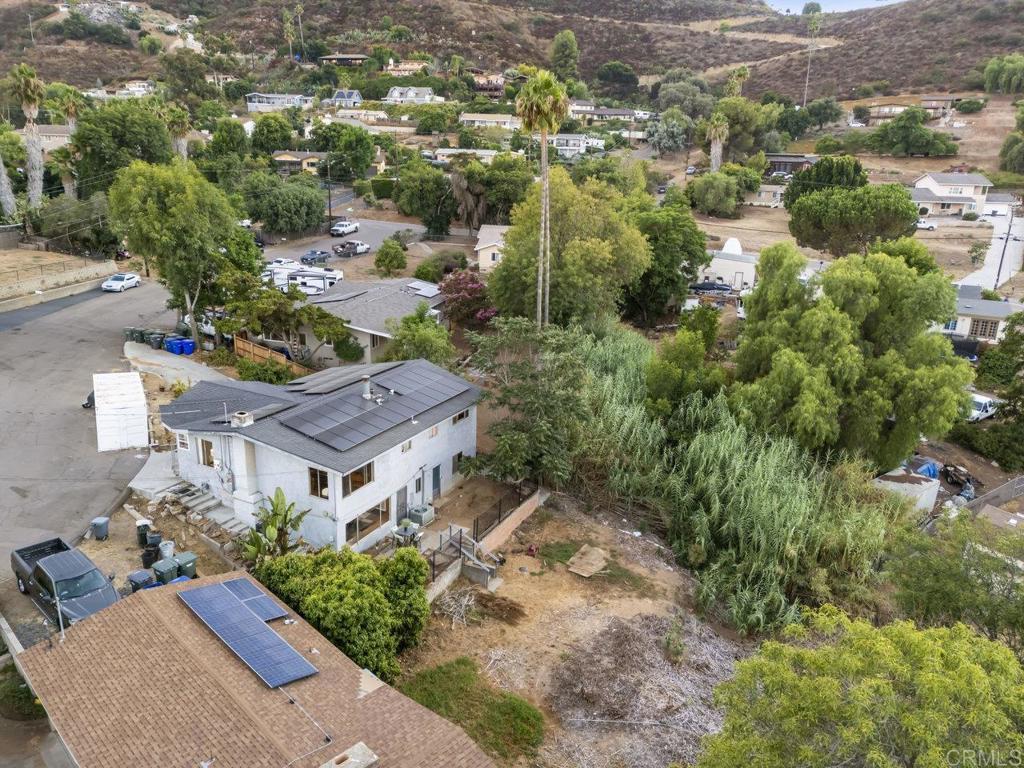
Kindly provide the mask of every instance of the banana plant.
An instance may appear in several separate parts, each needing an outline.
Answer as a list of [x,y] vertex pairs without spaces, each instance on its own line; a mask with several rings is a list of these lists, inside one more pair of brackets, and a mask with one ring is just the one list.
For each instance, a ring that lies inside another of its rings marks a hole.
[[302,544],[301,536],[291,541],[291,534],[299,529],[303,520],[310,510],[297,511],[295,503],[287,500],[282,489],[277,487],[273,496],[257,511],[258,526],[250,530],[248,537],[242,544],[242,552],[245,560],[259,566],[265,558],[280,556],[294,550]]

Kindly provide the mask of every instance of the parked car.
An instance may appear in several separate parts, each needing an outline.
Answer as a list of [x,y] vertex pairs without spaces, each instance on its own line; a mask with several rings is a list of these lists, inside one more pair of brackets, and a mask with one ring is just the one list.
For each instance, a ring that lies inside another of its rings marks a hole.
[[341,255],[359,255],[367,253],[371,250],[370,245],[364,242],[356,240],[353,240],[343,244],[347,252]]
[[659,185],[657,188],[657,193],[660,194],[665,194],[667,191],[667,186],[665,185]]
[[118,248],[115,252],[114,257],[115,261],[119,261],[128,260],[130,257],[130,253],[126,249],[122,248]]
[[689,175],[694,175],[696,171],[697,170],[695,166],[691,165],[686,168],[686,174]]
[[117,273],[102,283],[101,289],[106,292],[122,292],[130,288],[141,286],[141,279],[139,275],[134,273]]
[[247,229],[251,229],[252,225],[252,221],[247,218],[238,221],[238,225],[242,227]]
[[343,236],[355,233],[359,231],[359,226],[358,222],[346,221],[338,221],[333,224],[330,229],[330,234],[333,236]]
[[309,251],[301,257],[301,264],[308,265],[322,264],[326,263],[330,256],[329,252],[322,250],[314,250]]
[[81,551],[71,547],[62,539],[54,538],[15,550],[11,553],[11,563],[19,591],[31,597],[49,619],[66,626],[81,620],[118,601],[119,594],[112,584],[113,574],[105,577],[90,559]]
[[922,218],[917,220],[916,227],[918,230],[922,230],[934,231],[937,227],[937,223]]
[[998,408],[998,401],[994,398],[979,394],[973,394],[971,401],[971,412],[968,418],[968,422],[975,422],[983,420],[994,415]]
[[865,123],[858,121],[850,121],[847,125],[851,128],[862,128],[867,127]]
[[278,257],[266,263],[268,267],[297,267],[301,266],[298,262],[290,258],[282,258]]
[[[207,336],[213,337],[216,336],[215,320],[223,319],[226,315],[223,311],[218,310],[210,312],[204,313],[200,315],[197,324],[200,332]],[[186,333],[191,334],[191,315],[185,315],[183,319],[184,326],[188,329]],[[232,334],[222,334],[222,338],[229,340],[232,338]]]

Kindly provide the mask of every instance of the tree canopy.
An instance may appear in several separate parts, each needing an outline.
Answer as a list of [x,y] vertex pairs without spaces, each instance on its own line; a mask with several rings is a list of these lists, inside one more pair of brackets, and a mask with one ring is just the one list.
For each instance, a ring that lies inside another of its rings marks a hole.
[[398,210],[405,215],[418,216],[423,222],[429,237],[441,238],[448,234],[451,221],[457,212],[457,203],[453,194],[451,182],[441,170],[421,162],[413,162],[403,167],[394,197]]
[[163,120],[149,104],[129,99],[111,101],[95,109],[84,112],[79,118],[73,139],[79,154],[77,169],[79,192],[82,197],[89,197],[94,191],[104,191],[113,183],[116,172],[136,160],[152,163],[165,163],[171,160],[173,152],[170,134]]
[[790,208],[789,230],[799,244],[841,256],[856,252],[865,253],[872,242],[878,239],[892,240],[913,233],[918,216],[917,208],[904,187],[895,183],[852,188],[834,187],[804,194],[795,201]]
[[563,30],[556,34],[552,42],[551,70],[558,78],[564,82],[577,79],[578,71],[579,49],[575,35],[572,30]]
[[[564,169],[555,167],[551,172],[551,239],[552,255],[550,297],[551,322],[564,324],[575,318],[586,318],[613,311],[623,288],[639,278],[651,264],[650,249],[640,231],[628,221],[623,211],[627,199],[610,185],[589,178],[580,186],[574,185]],[[511,228],[505,233],[503,257],[489,280],[490,297],[503,314],[529,316],[535,303],[540,205],[540,187],[535,185],[526,199],[514,208]]]
[[910,107],[902,112],[893,119],[877,128],[869,134],[867,142],[869,148],[880,154],[890,154],[897,157],[910,155],[947,156],[957,155],[958,145],[949,135],[925,127],[925,123],[928,119],[928,113],[920,107]]
[[735,358],[738,383],[733,393],[738,410],[763,429],[786,431],[808,450],[821,451],[842,448],[867,456],[879,469],[890,469],[910,454],[921,435],[943,436],[959,418],[973,374],[966,362],[955,356],[947,338],[930,330],[953,315],[956,292],[941,273],[920,274],[901,259],[881,253],[843,258],[807,285],[799,280],[807,260],[790,245],[780,244],[763,250],[759,264],[759,283],[745,303],[747,319]]
[[849,155],[820,157],[815,164],[794,174],[783,195],[783,202],[788,211],[801,196],[835,187],[851,189],[867,185],[868,177],[859,160]]
[[984,84],[986,92],[1014,94],[1024,92],[1024,54],[1018,53],[1011,53],[1006,55],[996,56],[987,61],[984,71]]
[[275,113],[267,113],[256,118],[251,137],[251,145],[254,152],[270,155],[275,151],[289,149],[292,137],[292,125],[283,115]]
[[715,701],[726,710],[722,732],[710,737],[696,768],[729,768],[754,762],[762,768],[788,768],[795,764],[815,768],[843,765],[910,766],[971,764],[970,755],[992,755],[1004,760],[1024,749],[1024,713],[1019,704],[1024,691],[1024,672],[1011,650],[978,636],[962,625],[939,629],[918,629],[910,622],[899,621],[877,628],[863,620],[851,620],[832,607],[807,615],[803,626],[796,625],[785,634],[785,642],[767,640],[753,657],[738,664],[734,677],[717,688]]
[[388,320],[388,329],[392,336],[386,352],[387,358],[391,360],[400,360],[425,359],[439,366],[446,367],[451,364],[456,352],[447,329],[438,323],[435,317],[430,314],[430,308],[427,302],[423,301],[417,307],[415,312],[400,319],[400,321]]

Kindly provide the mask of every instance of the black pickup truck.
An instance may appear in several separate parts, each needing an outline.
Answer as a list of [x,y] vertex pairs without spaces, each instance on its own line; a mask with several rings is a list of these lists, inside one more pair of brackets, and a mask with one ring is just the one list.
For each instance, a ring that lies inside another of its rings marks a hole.
[[56,623],[68,626],[116,602],[120,597],[111,582],[114,576],[105,577],[86,555],[59,538],[55,538],[12,551],[11,560],[19,591],[30,596],[45,614]]

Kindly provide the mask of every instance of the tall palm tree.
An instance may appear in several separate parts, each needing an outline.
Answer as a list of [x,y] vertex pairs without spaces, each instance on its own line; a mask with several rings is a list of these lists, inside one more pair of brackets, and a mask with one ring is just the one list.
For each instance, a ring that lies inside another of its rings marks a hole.
[[708,121],[705,135],[710,143],[710,163],[712,172],[718,171],[722,164],[723,146],[729,135],[729,126],[727,118],[721,112],[715,112]]
[[17,212],[17,204],[9,177],[8,177],[2,155],[0,155],[0,211],[5,219],[13,219]]
[[550,287],[550,206],[548,156],[548,134],[556,131],[568,115],[569,101],[565,90],[552,73],[539,69],[523,86],[516,99],[516,110],[523,123],[523,128],[531,134],[540,132],[541,215],[539,239],[536,310],[538,327],[547,324],[549,317]]
[[69,130],[69,134],[74,134],[77,126],[77,119],[86,106],[86,101],[80,92],[69,88],[60,92],[52,101],[52,105],[55,111],[62,116]]
[[186,110],[176,105],[167,105],[163,111],[163,116],[172,139],[173,148],[183,159],[187,159],[188,154],[187,137],[191,129],[189,114]]
[[54,149],[50,154],[49,159],[53,168],[59,175],[61,179],[65,196],[72,200],[77,198],[75,167],[77,160],[75,150],[71,144]]
[[43,81],[37,77],[35,69],[23,63],[12,67],[10,74],[11,92],[20,103],[26,120],[25,129],[25,139],[27,154],[27,192],[29,208],[36,208],[41,204],[43,179],[43,156],[40,138],[36,121],[40,106],[44,98],[45,89]]

